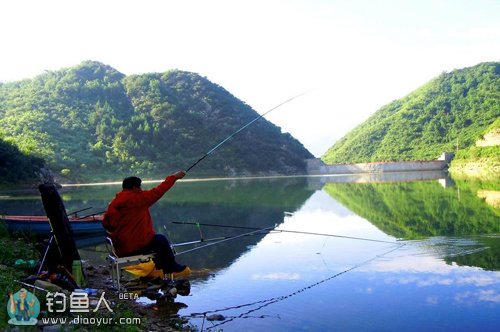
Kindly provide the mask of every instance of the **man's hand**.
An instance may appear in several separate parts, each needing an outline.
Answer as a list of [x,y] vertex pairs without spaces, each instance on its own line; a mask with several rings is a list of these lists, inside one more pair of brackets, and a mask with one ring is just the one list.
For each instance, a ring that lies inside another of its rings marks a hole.
[[183,171],[178,171],[173,174],[176,178],[177,179],[181,179],[187,174]]

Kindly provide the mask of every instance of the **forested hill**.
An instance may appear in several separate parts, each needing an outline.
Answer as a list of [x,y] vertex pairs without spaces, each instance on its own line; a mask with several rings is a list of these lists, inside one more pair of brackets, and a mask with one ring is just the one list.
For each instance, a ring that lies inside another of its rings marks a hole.
[[[126,76],[114,69],[98,62],[87,61],[75,67],[46,72],[34,78],[17,82],[0,84],[0,139],[12,144],[26,155],[44,159],[53,171],[69,180],[116,180],[131,174],[149,178],[161,177],[178,169],[186,169],[219,142],[242,126],[258,116],[257,112],[221,87],[194,73],[173,70],[168,72]],[[282,133],[279,127],[262,118],[236,136],[194,168],[190,175],[229,175],[284,174],[304,173],[305,159],[313,157],[302,144],[287,133]]]
[[466,149],[473,145],[495,121],[500,115],[500,62],[478,64],[479,65],[442,74],[407,96],[383,107],[372,116],[338,141],[321,157],[328,164],[337,163],[412,160],[429,160],[438,158],[445,151],[452,152],[458,149]]

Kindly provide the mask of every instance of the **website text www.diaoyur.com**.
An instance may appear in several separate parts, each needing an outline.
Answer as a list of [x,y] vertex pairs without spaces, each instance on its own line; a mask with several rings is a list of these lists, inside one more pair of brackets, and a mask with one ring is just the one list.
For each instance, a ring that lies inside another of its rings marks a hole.
[[79,316],[69,319],[65,317],[51,317],[41,318],[42,323],[45,325],[55,325],[60,324],[62,325],[67,324],[80,325],[78,324],[87,325],[93,325],[97,326],[106,325],[116,324],[125,325],[141,325],[141,318],[135,317],[121,317],[115,321],[112,317],[86,317],[78,315]]

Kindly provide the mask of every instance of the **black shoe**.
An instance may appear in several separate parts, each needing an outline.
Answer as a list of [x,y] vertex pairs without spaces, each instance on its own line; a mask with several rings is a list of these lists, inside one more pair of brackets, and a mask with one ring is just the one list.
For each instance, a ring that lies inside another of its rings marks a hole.
[[172,266],[168,268],[165,270],[164,271],[165,274],[172,273],[177,273],[181,272],[185,270],[187,266],[185,265],[181,265],[176,263]]
[[179,263],[173,272],[178,273],[184,271],[187,267],[187,265],[179,265]]

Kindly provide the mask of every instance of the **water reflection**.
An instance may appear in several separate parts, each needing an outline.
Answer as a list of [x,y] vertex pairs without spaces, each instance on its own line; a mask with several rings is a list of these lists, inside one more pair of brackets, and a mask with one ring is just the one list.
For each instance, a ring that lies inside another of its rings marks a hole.
[[[216,223],[222,225],[235,225],[262,228],[270,227],[282,221],[284,211],[296,211],[314,191],[307,189],[307,178],[275,178],[251,180],[242,179],[202,181],[181,181],[168,192],[163,199],[151,208],[155,231],[164,234],[174,243],[197,240],[201,237],[205,238],[233,236],[242,232],[234,229],[213,228],[178,225],[172,224],[172,221],[192,221],[200,223]],[[251,247],[266,234],[261,233],[234,241],[228,241],[217,246],[208,247],[195,253],[184,255],[182,259],[195,269],[219,269],[228,265]],[[103,211],[116,192],[121,190],[120,185],[112,186],[101,186],[64,188],[61,195],[68,211],[92,207],[88,214]],[[43,215],[44,211],[38,193],[34,192],[11,193],[0,200],[0,211],[4,214],[26,214]],[[106,255],[101,233],[95,236],[77,239],[78,248],[86,248],[83,257],[104,263]],[[146,189],[156,184],[143,184]]]
[[412,239],[433,236],[458,236],[496,233],[500,231],[500,227],[498,211],[486,204],[484,200],[473,193],[464,191],[460,193],[454,188],[443,188],[437,181],[423,181],[410,183],[371,183],[361,184],[341,183],[325,185],[324,190],[336,200],[340,202],[358,215],[369,220],[387,233],[399,238]]
[[311,188],[322,189],[325,184],[332,183],[393,183],[408,182],[438,180],[445,188],[455,185],[453,181],[445,171],[439,170],[434,171],[412,172],[370,173],[348,174],[325,176],[312,176],[308,178],[308,183]]
[[[175,243],[200,239],[200,230],[196,226],[171,224],[172,220],[263,228],[276,225],[276,229],[333,234],[391,242],[387,243],[293,233],[267,232],[204,248],[181,257],[193,268],[196,277],[192,279],[192,295],[177,300],[188,306],[180,309],[180,315],[190,316],[195,313],[222,313],[227,319],[222,322],[209,323],[201,317],[191,319],[195,325],[230,331],[272,330],[277,331],[308,330],[403,330],[407,331],[438,330],[450,331],[469,330],[493,331],[500,323],[498,312],[500,305],[500,234],[499,210],[485,198],[484,192],[498,192],[499,184],[452,181],[441,174],[383,174],[372,176],[323,177],[193,182],[180,182],[152,210],[156,230],[167,235]],[[119,187],[101,187],[68,189],[62,194],[67,208],[72,211],[92,205],[95,211],[104,209]],[[0,200],[0,211],[9,214],[44,213],[36,195],[14,196]],[[94,262],[104,262],[105,252],[98,237],[82,239],[82,256]],[[202,226],[201,235],[205,238],[236,235],[246,231],[240,229]],[[285,215],[283,211],[291,211],[294,215]]]
[[[228,267],[202,283],[194,285],[192,296],[183,300],[188,306],[179,313],[190,317],[195,324],[214,330],[223,329],[228,331],[249,330],[265,330],[282,331],[305,330],[353,331],[360,330],[401,330],[410,331],[433,330],[453,331],[468,330],[494,331],[500,322],[497,312],[500,302],[500,274],[472,266],[462,266],[446,260],[473,256],[482,253],[498,258],[498,253],[487,241],[499,242],[497,236],[453,237],[435,237],[411,241],[397,241],[395,237],[385,234],[379,227],[360,217],[336,201],[325,191],[315,192],[291,218],[285,218],[279,229],[306,230],[310,232],[351,235],[395,242],[389,244],[286,233],[270,233]],[[207,322],[200,313],[225,315],[223,322]]]

